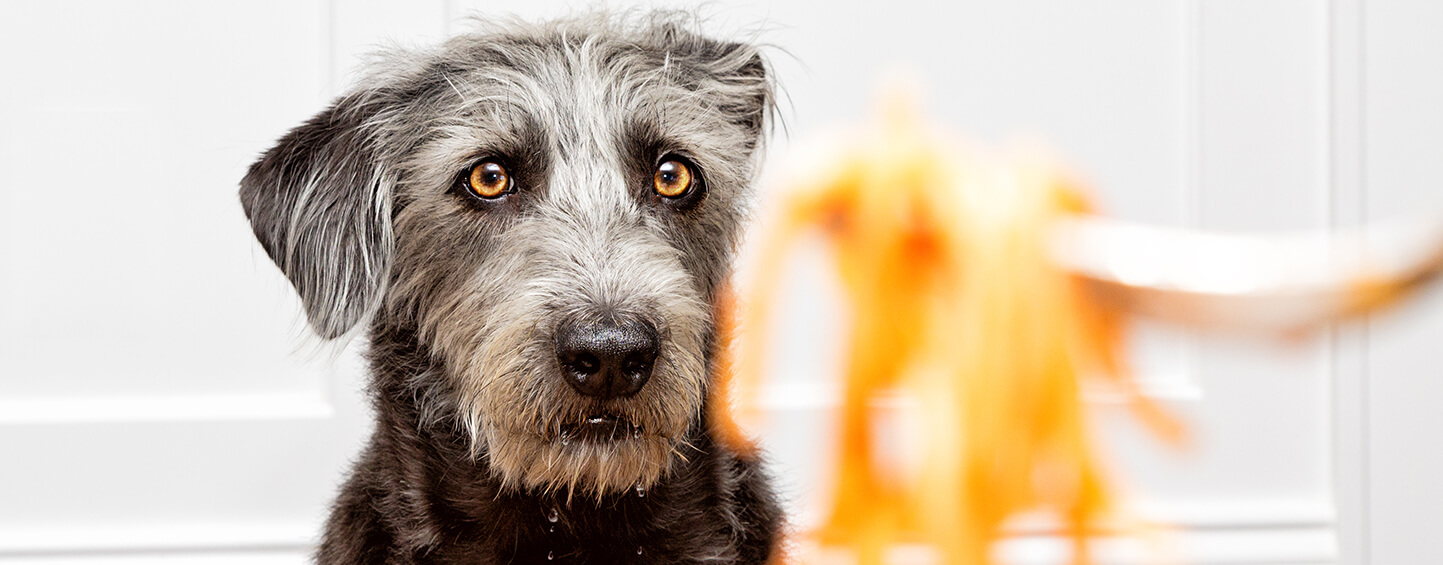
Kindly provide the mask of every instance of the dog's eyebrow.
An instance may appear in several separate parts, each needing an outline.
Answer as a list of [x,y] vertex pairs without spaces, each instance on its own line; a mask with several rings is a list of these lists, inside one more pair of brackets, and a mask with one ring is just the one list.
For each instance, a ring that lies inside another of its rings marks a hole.
[[491,156],[500,157],[507,161],[513,175],[524,183],[524,187],[529,193],[547,187],[551,158],[548,148],[548,138],[545,130],[534,116],[524,113],[513,113],[511,119],[505,121],[501,129],[484,129],[486,138],[475,147],[469,158],[473,160]]

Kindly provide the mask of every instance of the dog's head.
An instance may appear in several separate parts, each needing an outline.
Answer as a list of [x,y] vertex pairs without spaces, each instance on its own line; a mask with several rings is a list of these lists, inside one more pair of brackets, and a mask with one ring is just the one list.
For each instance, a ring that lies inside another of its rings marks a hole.
[[772,83],[755,46],[705,39],[665,14],[641,20],[593,16],[535,26],[515,24],[452,39],[435,51],[390,54],[358,87],[285,137],[252,166],[241,187],[241,199],[259,241],[300,293],[311,327],[323,338],[340,338],[373,314],[382,324],[414,331],[420,343],[444,369],[445,402],[498,476],[511,486],[606,493],[652,483],[667,470],[702,409],[713,337],[712,296],[728,274],[760,143],[772,108]]

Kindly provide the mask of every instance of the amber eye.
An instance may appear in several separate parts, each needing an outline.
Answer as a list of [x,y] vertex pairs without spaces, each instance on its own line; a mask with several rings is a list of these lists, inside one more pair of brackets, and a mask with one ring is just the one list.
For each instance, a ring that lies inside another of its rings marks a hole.
[[507,193],[511,187],[511,179],[504,167],[493,161],[484,161],[472,167],[469,177],[469,188],[475,195],[485,198],[497,198]]
[[663,197],[675,198],[685,195],[693,185],[693,173],[687,165],[677,160],[667,160],[658,166],[654,175],[654,190]]

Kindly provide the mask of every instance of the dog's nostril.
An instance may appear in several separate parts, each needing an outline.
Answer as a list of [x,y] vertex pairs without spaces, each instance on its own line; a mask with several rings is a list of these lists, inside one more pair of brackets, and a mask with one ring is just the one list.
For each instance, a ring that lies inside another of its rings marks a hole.
[[649,371],[651,368],[652,359],[649,357],[645,357],[638,355],[633,355],[627,357],[623,365],[623,371],[630,373],[635,373]]
[[565,379],[572,388],[584,395],[604,399],[632,396],[640,390],[650,378],[659,346],[655,328],[642,322],[629,321],[625,322],[601,322],[565,324],[558,329],[556,336],[557,356]]
[[596,373],[599,368],[600,362],[595,356],[587,353],[579,353],[569,359],[562,358],[562,364],[569,370],[588,375]]

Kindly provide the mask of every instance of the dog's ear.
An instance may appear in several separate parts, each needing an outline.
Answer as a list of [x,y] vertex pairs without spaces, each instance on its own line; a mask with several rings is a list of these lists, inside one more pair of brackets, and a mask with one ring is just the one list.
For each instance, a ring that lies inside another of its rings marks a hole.
[[386,103],[361,91],[339,98],[332,106],[290,132],[251,166],[241,183],[240,198],[256,237],[298,292],[313,331],[327,339],[342,336],[364,318],[379,298],[389,265],[393,243],[390,223],[391,193],[395,182],[390,168],[384,163],[378,129]]
[[742,96],[735,111],[741,122],[755,135],[760,136],[775,114],[775,102],[774,81],[764,57],[754,46],[743,44],[732,44],[731,48],[736,50],[745,58],[745,62],[735,70],[735,79],[742,90]]
[[720,109],[749,131],[753,138],[759,139],[775,114],[774,80],[762,54],[756,46],[744,43],[718,42],[705,52],[712,58],[709,64],[715,77],[724,87],[728,96]]
[[717,109],[750,132],[754,140],[758,140],[775,115],[775,82],[761,49],[757,46],[749,43],[713,40],[687,31],[679,24],[674,23],[663,26],[662,36],[663,48],[668,56],[678,56],[698,73],[697,87],[721,96]]

